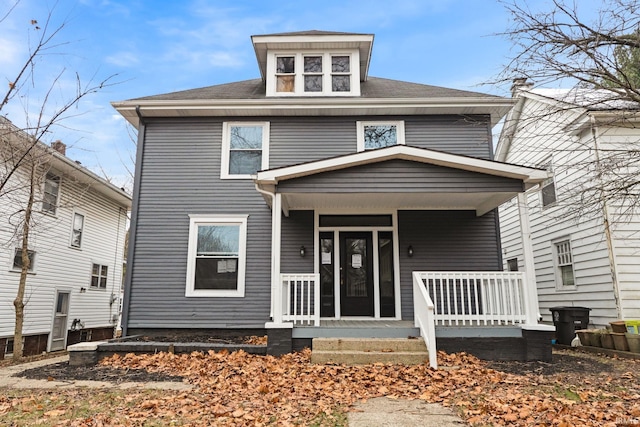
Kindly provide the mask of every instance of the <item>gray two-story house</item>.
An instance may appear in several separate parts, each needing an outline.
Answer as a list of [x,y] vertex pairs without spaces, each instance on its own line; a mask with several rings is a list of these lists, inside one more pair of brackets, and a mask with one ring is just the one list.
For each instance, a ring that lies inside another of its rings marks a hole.
[[[511,100],[479,93],[378,78],[368,76],[374,35],[315,31],[252,36],[261,78],[117,102],[112,105],[139,130],[135,185],[123,315],[124,334],[170,331],[266,331],[272,353],[311,344],[316,337],[423,335],[428,347],[471,351],[491,342],[477,353],[490,357],[531,359],[532,341],[549,338],[538,326],[534,279],[523,273],[503,273],[496,207],[547,178],[545,171],[493,161],[491,129],[512,107]],[[501,338],[509,345],[495,346]]]

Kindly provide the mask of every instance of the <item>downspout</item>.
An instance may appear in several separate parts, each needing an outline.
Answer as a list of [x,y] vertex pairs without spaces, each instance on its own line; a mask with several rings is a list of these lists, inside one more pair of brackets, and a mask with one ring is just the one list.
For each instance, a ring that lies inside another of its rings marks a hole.
[[260,188],[257,182],[256,183],[254,177],[254,183],[256,191],[263,195],[268,197],[271,199],[272,217],[272,229],[271,227],[272,234],[271,257],[271,293],[270,316],[273,321],[274,319],[275,292],[278,281],[275,276],[276,276],[275,268],[276,264],[275,259],[276,250],[275,245],[276,244],[275,239],[275,220],[277,212],[275,212],[276,205],[275,200],[275,191],[271,192]]
[[127,336],[129,319],[131,285],[133,266],[134,249],[136,244],[137,224],[141,182],[141,175],[143,159],[144,145],[146,134],[146,123],[141,113],[139,104],[135,110],[139,119],[137,149],[134,182],[129,238],[127,257],[127,266],[125,280],[122,314],[122,336]]
[[[122,273],[120,269],[116,268],[118,261],[118,256],[120,240],[120,231],[122,212],[123,211],[122,207],[118,207],[118,224],[117,229],[116,242],[114,254],[114,261],[112,283],[112,291],[109,300],[109,322],[114,324],[114,329],[117,324],[117,320],[114,321],[113,316],[113,304],[117,301],[119,301],[119,295],[120,289],[118,289],[118,294],[116,298],[115,287],[117,282],[121,283],[122,277]],[[116,281],[116,271],[120,271],[120,281]]]
[[[623,319],[623,311],[621,305],[619,284],[618,281],[617,266],[615,254],[615,249],[610,226],[608,207],[605,199],[603,198],[602,202],[603,222],[610,266],[614,296],[616,307],[616,314],[618,319]],[[600,159],[597,139],[597,126],[594,117],[590,115],[590,129],[594,144],[594,152],[597,170],[597,180],[601,185]]]

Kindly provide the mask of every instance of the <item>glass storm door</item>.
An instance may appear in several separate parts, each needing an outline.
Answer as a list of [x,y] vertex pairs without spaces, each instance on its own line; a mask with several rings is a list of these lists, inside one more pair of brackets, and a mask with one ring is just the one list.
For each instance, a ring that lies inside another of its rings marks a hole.
[[51,351],[61,350],[66,347],[67,326],[70,292],[63,292],[57,291],[55,310],[52,333]]
[[372,232],[341,232],[340,237],[340,252],[341,256],[340,271],[340,306],[341,316],[374,316],[374,292],[372,236]]

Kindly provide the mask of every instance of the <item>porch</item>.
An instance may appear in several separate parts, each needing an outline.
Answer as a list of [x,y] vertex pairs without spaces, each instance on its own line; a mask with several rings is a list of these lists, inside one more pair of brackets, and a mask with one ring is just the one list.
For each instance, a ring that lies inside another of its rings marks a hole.
[[414,320],[347,318],[321,319],[320,283],[318,274],[282,274],[280,294],[282,298],[281,310],[276,310],[281,325],[292,325],[291,337],[295,347],[313,347],[313,338],[386,338],[391,339],[420,337],[424,340],[429,356],[429,364],[437,369],[436,353],[439,348],[448,351],[466,351],[484,358],[504,358],[520,360],[547,359],[546,353],[550,353],[550,344],[553,328],[537,324],[537,301],[526,285],[526,278],[523,272],[413,272],[413,294]]

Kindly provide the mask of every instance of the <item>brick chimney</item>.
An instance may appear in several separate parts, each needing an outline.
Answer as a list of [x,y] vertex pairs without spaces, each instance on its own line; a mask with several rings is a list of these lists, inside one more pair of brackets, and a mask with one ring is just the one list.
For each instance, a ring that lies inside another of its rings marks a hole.
[[57,140],[51,143],[51,147],[58,152],[63,155],[66,155],[66,144],[59,140]]
[[527,82],[527,78],[525,77],[521,77],[523,78],[517,78],[513,79],[513,85],[512,83],[511,91],[512,97],[514,97],[521,91],[525,91],[530,89],[533,87],[533,83]]

